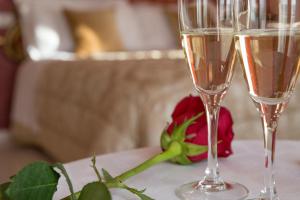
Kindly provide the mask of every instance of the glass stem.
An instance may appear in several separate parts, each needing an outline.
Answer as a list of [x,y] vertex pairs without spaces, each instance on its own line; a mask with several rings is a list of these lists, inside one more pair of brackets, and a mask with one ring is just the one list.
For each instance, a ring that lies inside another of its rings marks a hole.
[[218,141],[218,123],[220,107],[219,103],[220,101],[220,96],[216,96],[212,95],[214,96],[202,96],[202,99],[205,105],[206,114],[207,118],[208,130],[208,159],[207,163],[208,163],[207,167],[205,171],[205,177],[199,183],[198,187],[200,187],[208,192],[216,192],[221,191],[226,189],[226,185],[220,177],[219,173],[218,156],[218,151],[217,147]]
[[206,176],[205,179],[215,182],[219,181],[219,167],[218,163],[217,146],[218,134],[217,136],[218,122],[220,106],[218,105],[211,105],[207,104],[205,105],[206,109],[206,112],[208,128],[208,162],[207,160],[208,165],[205,171]]
[[[265,106],[264,113],[263,111],[262,117],[262,121],[264,132],[264,143],[265,159],[264,164],[265,168],[264,177],[264,184],[265,184],[264,188],[261,193],[263,199],[272,200],[277,200],[278,198],[276,189],[275,185],[274,168],[275,144],[276,140],[276,133],[278,122],[279,114],[271,111],[277,109],[271,109],[272,106]],[[265,108],[268,107],[270,108]]]

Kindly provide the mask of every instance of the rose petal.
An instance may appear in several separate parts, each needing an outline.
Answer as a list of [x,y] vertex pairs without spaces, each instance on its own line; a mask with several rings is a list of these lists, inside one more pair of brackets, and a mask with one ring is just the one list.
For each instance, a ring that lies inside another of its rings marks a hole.
[[186,115],[186,113],[192,113],[195,115],[198,113],[205,111],[204,108],[204,106],[202,102],[200,97],[196,97],[189,95],[191,96],[186,97],[179,102],[175,108],[172,114],[172,118],[173,120]]

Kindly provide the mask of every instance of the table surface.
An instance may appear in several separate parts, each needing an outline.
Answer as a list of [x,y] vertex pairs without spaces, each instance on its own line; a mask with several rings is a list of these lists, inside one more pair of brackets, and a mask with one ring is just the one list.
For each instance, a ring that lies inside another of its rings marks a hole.
[[[172,200],[177,199],[173,191],[180,185],[200,178],[203,174],[207,163],[203,161],[196,164],[185,166],[181,166],[166,162],[159,164],[144,172],[130,179],[126,182],[128,185],[136,187],[140,189],[147,188],[146,194],[155,199],[162,200]],[[221,158],[219,162],[222,177],[226,180],[232,180],[244,184],[250,191],[250,197],[255,196],[263,186],[263,141],[234,141],[233,146],[234,154],[227,158]],[[294,141],[278,141],[276,149],[276,175],[277,187],[279,195],[283,200],[299,200],[300,192],[300,142]],[[104,155],[97,157],[97,167],[106,169],[114,176],[119,174],[152,156],[160,152],[158,146],[136,150]],[[66,164],[65,166],[72,180],[76,191],[80,190],[86,183],[97,180],[92,168],[90,166],[90,159],[85,159]],[[117,190],[112,190],[113,200],[132,200],[139,199],[125,191]],[[64,180],[60,180],[57,193],[55,195],[54,199],[60,199],[68,194],[68,190]]]

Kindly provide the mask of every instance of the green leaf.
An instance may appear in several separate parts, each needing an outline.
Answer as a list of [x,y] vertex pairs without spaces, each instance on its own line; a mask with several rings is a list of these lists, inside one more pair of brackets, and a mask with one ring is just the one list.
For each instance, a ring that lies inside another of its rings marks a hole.
[[124,185],[123,188],[136,195],[142,200],[155,200],[150,197],[144,194],[144,193],[146,189],[142,190],[138,190],[134,188],[129,187],[126,185]]
[[109,173],[107,170],[103,169],[102,170],[102,171],[105,181],[108,182],[114,179]]
[[171,141],[172,141],[170,135],[167,133],[166,128],[161,135],[161,141],[160,139],[161,145],[161,147],[166,150],[166,148],[167,150]]
[[190,156],[195,156],[199,155],[208,151],[208,147],[206,146],[198,145],[190,143],[187,143],[187,141],[184,145],[185,149],[184,147],[185,155]]
[[40,199],[47,200],[51,200],[54,194],[57,189],[57,186],[60,175],[53,169],[51,165],[45,162],[36,162],[28,165],[24,168],[13,178],[11,183],[7,189],[6,194],[9,199],[18,200],[42,200]]
[[9,187],[10,183],[3,183],[5,184],[1,184],[0,187],[0,200],[9,200],[6,194],[5,193],[6,189]]
[[70,194],[71,192],[70,199],[73,200],[77,200],[76,195],[75,197],[73,186],[69,176],[67,173],[66,169],[64,167],[61,163],[58,163],[52,166],[55,167],[59,169],[65,178],[69,188]]
[[112,198],[110,193],[107,187],[104,183],[98,182],[92,182],[94,183],[90,183],[86,185],[85,185],[81,192],[79,199],[80,200],[111,200]]
[[201,116],[203,115],[203,113],[199,113],[199,114],[187,120],[179,126],[175,126],[173,132],[171,136],[173,140],[179,141],[181,142],[185,141],[186,137],[185,139],[185,133],[187,128],[197,119]]

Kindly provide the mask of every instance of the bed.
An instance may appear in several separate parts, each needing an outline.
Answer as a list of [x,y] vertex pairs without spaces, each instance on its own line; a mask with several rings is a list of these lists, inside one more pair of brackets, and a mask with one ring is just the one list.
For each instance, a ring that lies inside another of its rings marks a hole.
[[[112,53],[100,54],[92,59],[82,60],[50,60],[25,62],[18,72],[14,98],[11,131],[14,137],[18,142],[35,145],[42,148],[57,160],[68,161],[84,157],[95,153],[99,154],[146,146],[153,146],[158,145],[161,132],[168,122],[173,108],[180,99],[190,94],[194,94],[191,80],[181,51],[155,51],[123,53]],[[262,138],[261,127],[258,115],[253,104],[248,96],[239,66],[237,66],[236,71],[232,85],[224,103],[231,111],[234,119],[235,139],[247,139]],[[299,106],[300,94],[296,91],[291,103],[281,119],[279,134],[279,138],[292,139],[300,139],[298,132]]]

